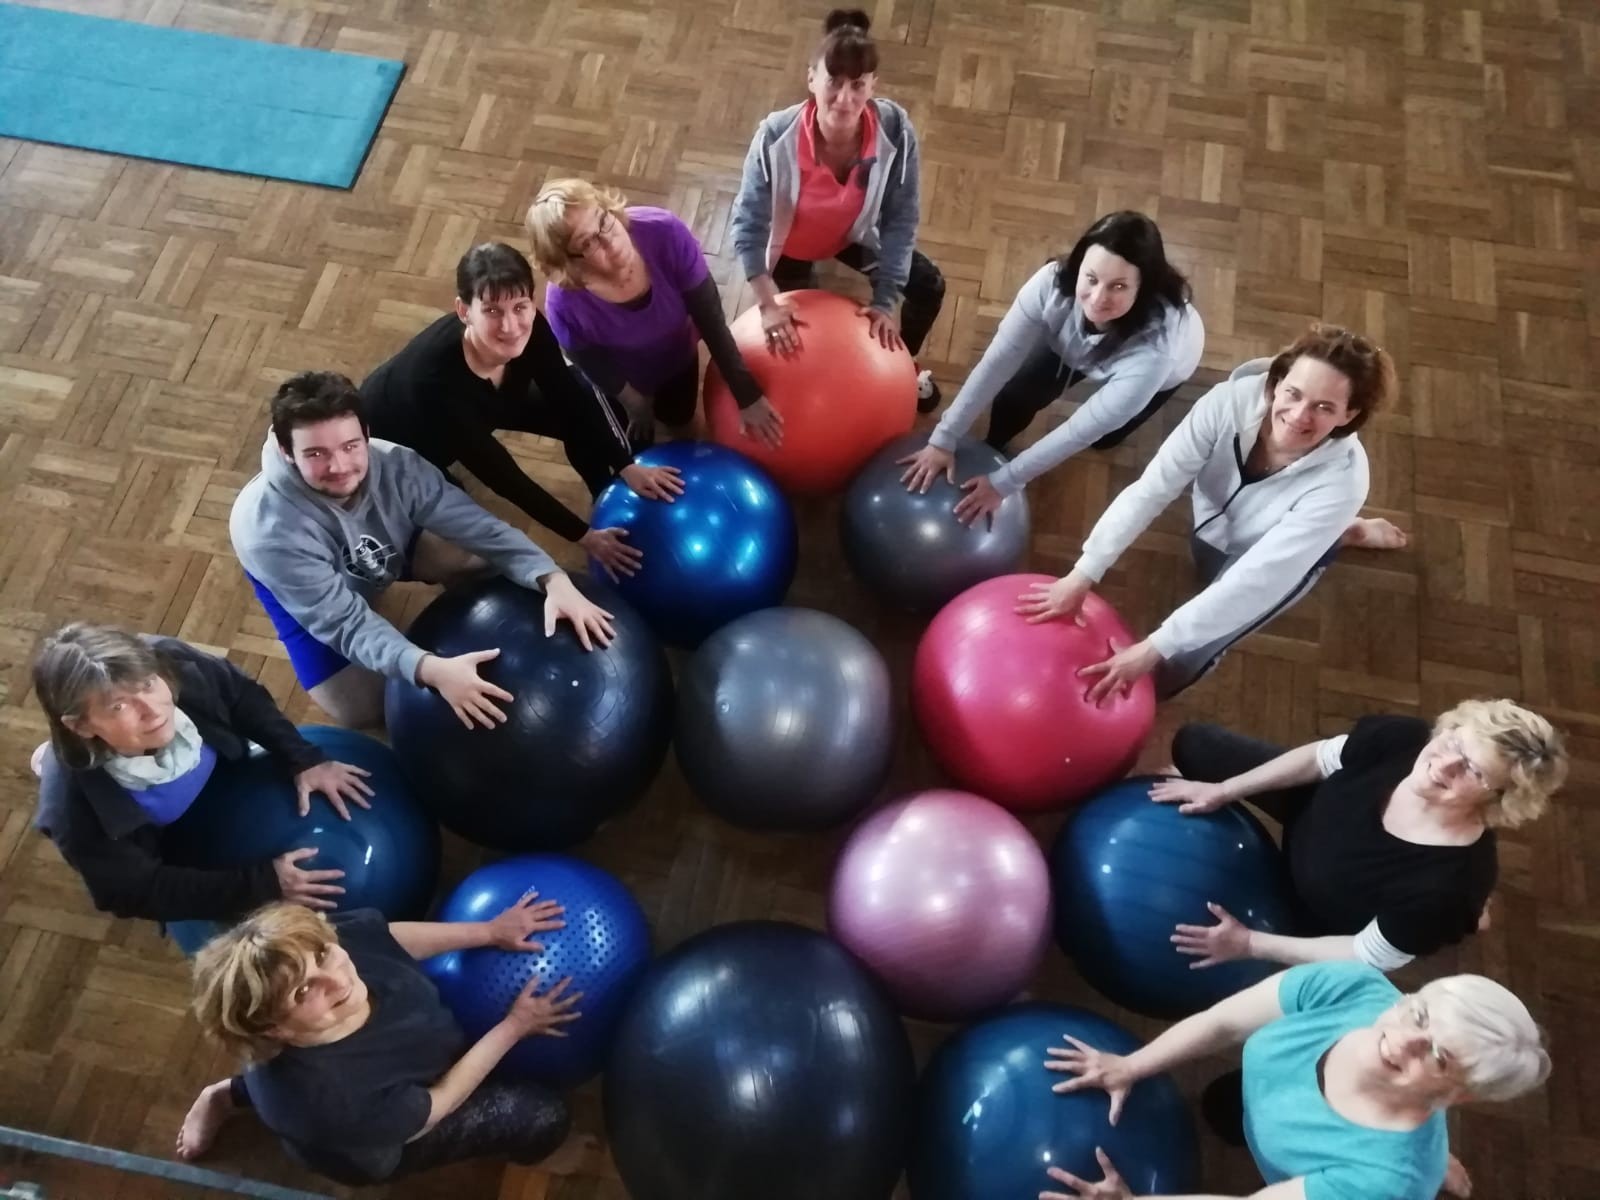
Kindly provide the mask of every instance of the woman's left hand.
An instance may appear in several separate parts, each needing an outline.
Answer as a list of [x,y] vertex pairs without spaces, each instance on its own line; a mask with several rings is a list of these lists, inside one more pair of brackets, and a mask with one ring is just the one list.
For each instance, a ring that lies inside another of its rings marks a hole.
[[612,624],[614,616],[582,595],[564,571],[545,579],[545,635],[553,636],[558,620],[565,619],[570,621],[581,644],[586,651],[598,645],[603,648],[609,645],[616,633]]
[[955,504],[954,513],[959,521],[969,526],[981,518],[986,518],[991,528],[994,515],[1004,503],[1005,497],[998,492],[987,476],[979,476],[962,483],[961,488],[965,495]]
[[310,800],[313,793],[322,793],[341,819],[348,821],[351,817],[345,802],[353,803],[364,809],[370,809],[369,799],[374,793],[365,780],[371,773],[362,768],[340,762],[328,761],[303,770],[294,776],[298,813],[303,817],[309,814]]
[[885,349],[897,349],[903,346],[898,317],[894,314],[875,307],[864,306],[858,310],[858,314],[866,316],[869,326],[869,332]]
[[1106,644],[1112,656],[1101,662],[1081,668],[1078,672],[1079,677],[1099,678],[1088,690],[1087,699],[1097,705],[1114,692],[1125,697],[1135,682],[1155,669],[1163,659],[1147,640],[1126,648],[1118,648],[1113,641]]
[[1219,922],[1213,926],[1178,924],[1170,940],[1180,954],[1199,957],[1199,961],[1190,963],[1190,969],[1201,969],[1230,961],[1250,957],[1250,929],[1241,923],[1219,904],[1208,902],[1207,909]]
[[559,902],[552,900],[537,900],[538,893],[531,888],[517,903],[503,911],[487,923],[487,945],[510,951],[536,952],[544,948],[541,943],[525,940],[532,934],[565,928],[565,921],[560,919],[565,910]]
[[1072,1190],[1065,1192],[1046,1190],[1039,1193],[1039,1200],[1136,1200],[1131,1190],[1116,1170],[1109,1157],[1102,1148],[1096,1147],[1095,1153],[1097,1161],[1103,1173],[1103,1179],[1098,1182],[1090,1182],[1073,1175],[1059,1167],[1048,1167],[1047,1172],[1050,1179]]

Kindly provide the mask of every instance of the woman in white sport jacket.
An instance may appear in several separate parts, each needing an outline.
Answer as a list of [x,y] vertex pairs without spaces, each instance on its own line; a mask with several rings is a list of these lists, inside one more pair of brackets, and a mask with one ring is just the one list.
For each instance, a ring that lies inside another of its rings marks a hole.
[[1211,669],[1229,647],[1307,594],[1342,544],[1391,549],[1405,544],[1405,535],[1386,520],[1358,518],[1369,484],[1367,459],[1356,432],[1396,391],[1394,364],[1388,354],[1363,337],[1333,326],[1314,326],[1274,358],[1249,361],[1201,398],[1165,442],[1141,477],[1117,496],[1093,528],[1071,573],[1050,585],[1039,585],[1019,598],[1018,611],[1037,621],[1076,617],[1085,595],[1166,506],[1192,485],[1194,527],[1190,546],[1206,588],[1171,614],[1154,633],[1131,647],[1108,646],[1110,657],[1079,672],[1094,681],[1088,696],[1096,701],[1154,671],[1158,695],[1165,699],[1185,689]]

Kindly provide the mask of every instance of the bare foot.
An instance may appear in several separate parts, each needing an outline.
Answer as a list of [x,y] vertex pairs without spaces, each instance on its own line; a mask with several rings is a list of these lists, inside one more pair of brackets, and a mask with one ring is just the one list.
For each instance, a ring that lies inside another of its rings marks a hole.
[[1384,518],[1357,518],[1347,529],[1341,540],[1341,545],[1376,550],[1395,550],[1405,548],[1410,541],[1407,533]]
[[210,1149],[221,1127],[235,1112],[228,1081],[224,1080],[203,1089],[186,1115],[176,1140],[175,1151],[178,1158],[187,1161],[197,1159]]

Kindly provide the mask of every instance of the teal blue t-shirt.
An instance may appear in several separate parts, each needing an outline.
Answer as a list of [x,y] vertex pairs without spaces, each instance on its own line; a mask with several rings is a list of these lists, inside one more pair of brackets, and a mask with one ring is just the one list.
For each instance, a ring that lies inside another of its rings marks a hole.
[[1341,1117],[1327,1102],[1318,1083],[1318,1062],[1343,1034],[1370,1024],[1402,996],[1378,969],[1352,961],[1297,966],[1284,973],[1278,989],[1284,1017],[1263,1027],[1246,1040],[1243,1052],[1243,1090],[1246,1140],[1267,1184],[1303,1177],[1307,1200],[1434,1200],[1443,1181],[1448,1159],[1446,1122],[1440,1111],[1415,1130],[1402,1132],[1367,1128]]

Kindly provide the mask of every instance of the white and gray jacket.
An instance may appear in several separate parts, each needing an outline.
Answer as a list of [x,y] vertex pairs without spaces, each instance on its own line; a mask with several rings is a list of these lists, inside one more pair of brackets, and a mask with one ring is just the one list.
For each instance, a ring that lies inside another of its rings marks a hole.
[[1194,535],[1227,557],[1229,565],[1209,586],[1171,614],[1148,640],[1164,659],[1214,643],[1258,622],[1298,586],[1341,537],[1365,503],[1369,485],[1368,459],[1356,435],[1328,439],[1292,464],[1254,482],[1244,482],[1243,470],[1270,406],[1265,384],[1270,359],[1248,361],[1203,396],[1160,448],[1140,478],[1115,497],[1090,533],[1075,568],[1097,583],[1121,554],[1184,489],[1192,485]]
[[1026,282],[1003,318],[992,341],[930,437],[931,445],[950,452],[999,392],[1033,356],[1048,348],[1060,356],[1065,366],[1103,384],[1073,416],[988,477],[1001,495],[1012,495],[1032,480],[1136,417],[1159,391],[1180,385],[1192,375],[1203,354],[1205,330],[1198,312],[1191,303],[1179,308],[1162,305],[1162,317],[1103,357],[1094,354],[1106,335],[1087,331],[1073,294],[1063,293],[1056,283],[1058,263],[1051,260]]
[[[909,277],[919,218],[919,155],[917,139],[908,114],[901,106],[887,99],[873,99],[878,125],[876,147],[864,159],[869,171],[862,210],[850,232],[850,241],[874,252],[880,265],[873,278],[872,306],[892,312]],[[759,126],[744,163],[741,185],[730,217],[733,241],[747,279],[770,273],[777,264],[793,223],[801,182],[799,161],[802,103],[769,115]]]

